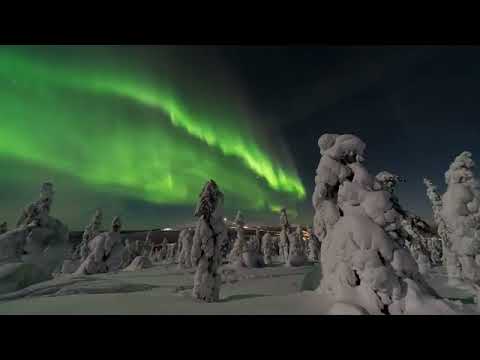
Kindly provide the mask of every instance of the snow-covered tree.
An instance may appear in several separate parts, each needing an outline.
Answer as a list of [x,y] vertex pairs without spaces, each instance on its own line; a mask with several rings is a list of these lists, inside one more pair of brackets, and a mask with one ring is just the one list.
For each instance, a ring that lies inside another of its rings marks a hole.
[[428,248],[431,256],[431,260],[433,264],[438,266],[443,264],[443,248],[442,241],[440,237],[441,236],[433,236],[428,239]]
[[406,182],[403,178],[386,171],[381,171],[375,178],[375,182],[374,186],[375,190],[383,190],[389,192],[391,196],[390,198],[394,208],[399,215],[399,226],[391,231],[390,235],[401,241],[405,241],[405,245],[409,248],[415,260],[421,264],[421,272],[425,271],[439,259],[434,258],[434,254],[436,250],[431,248],[432,238],[436,235],[434,229],[425,221],[418,216],[406,210],[401,206],[398,198],[395,193],[395,189],[398,182]]
[[448,268],[453,268],[454,273],[459,272],[455,260],[453,264],[447,264],[447,259],[452,259],[452,256],[448,256],[447,253],[449,252],[447,247],[448,242],[446,226],[441,214],[442,208],[442,199],[436,187],[429,178],[424,178],[424,183],[427,189],[427,196],[431,202],[434,221],[439,239],[433,237],[430,241],[429,248],[431,249],[432,257],[435,263],[439,264],[443,261]]
[[4,222],[0,224],[0,235],[6,233],[8,231],[8,227],[7,222]]
[[245,222],[242,214],[239,210],[235,219],[235,223],[237,228],[236,231],[236,237],[232,248],[230,252],[227,257],[230,264],[237,266],[244,266],[243,255],[247,250],[247,243],[245,237],[245,228],[244,230]]
[[165,261],[167,260],[168,250],[168,242],[167,238],[164,238],[161,244],[160,249],[159,257],[161,261]]
[[430,270],[432,265],[436,259],[434,253],[435,249],[431,247],[432,242],[433,230],[431,230],[429,225],[425,223],[422,219],[413,215],[407,214],[406,215],[400,214],[399,227],[396,229],[390,232],[390,235],[403,240],[404,244],[410,251],[413,257],[417,263],[421,274],[426,275]]
[[253,234],[253,236],[249,236],[248,241],[247,239],[246,245],[245,247],[246,251],[255,251],[257,246],[256,242],[256,238]]
[[50,215],[54,194],[53,183],[42,183],[39,198],[23,209],[20,217],[17,222],[17,228],[4,234],[8,244],[12,240],[18,241],[18,246],[22,246],[22,262],[29,263],[41,264],[43,271],[49,274],[55,271],[59,272],[66,253],[71,253],[71,244],[69,241],[69,229],[59,220]]
[[289,229],[290,227],[290,226],[286,209],[284,208],[282,208],[280,212],[280,224],[282,228],[286,228]]
[[[350,163],[354,161],[353,156],[357,156],[360,158],[365,146],[362,142],[356,141],[356,137],[343,137],[343,149],[337,149],[340,146],[335,144],[340,136],[332,134],[324,134],[319,139],[318,143],[322,157],[316,170],[315,187],[312,197],[313,206],[315,210],[313,222],[314,228],[314,233],[322,244],[321,260],[324,261],[324,249],[327,245],[325,242],[328,233],[340,218],[340,210],[337,204],[338,188],[347,178],[351,178],[354,175],[352,169],[342,162],[340,158],[348,158]],[[352,148],[351,152],[347,147],[347,143]]]
[[73,252],[73,258],[76,259],[80,258],[81,261],[84,261],[88,255],[88,245],[89,241],[101,233],[101,229],[103,216],[101,209],[97,209],[90,222],[85,228],[82,237],[82,241]]
[[289,253],[287,265],[290,266],[303,266],[306,261],[305,253],[304,242],[302,234],[302,230],[300,226],[298,226],[295,232],[289,233],[288,238],[289,236],[289,241],[290,245],[289,247],[290,253]]
[[280,219],[281,231],[279,237],[279,244],[281,256],[283,257],[285,263],[289,262],[288,261],[289,251],[289,239],[290,227],[286,210],[285,208],[281,209]]
[[169,264],[174,263],[175,257],[175,251],[176,243],[172,244],[168,244],[167,247],[166,263]]
[[280,247],[280,241],[279,236],[272,236],[273,242],[274,255],[278,257],[282,255],[282,251]]
[[134,250],[135,256],[141,256],[143,252],[143,245],[142,241],[138,240],[135,241]]
[[272,235],[268,232],[266,232],[263,237],[262,240],[262,250],[265,264],[268,265],[272,264],[272,258],[274,255],[274,247]]
[[125,246],[123,250],[121,258],[122,258],[122,260],[120,266],[121,269],[128,267],[135,258],[137,254],[133,244],[131,240],[127,238],[125,241]]
[[180,265],[181,260],[180,259],[182,255],[183,246],[182,242],[183,237],[184,237],[187,230],[188,229],[183,229],[181,230],[180,231],[177,240],[177,256],[176,254],[177,259],[177,263]]
[[224,262],[228,262],[229,256],[230,253],[233,248],[233,244],[235,240],[236,236],[236,231],[227,227],[227,236],[224,240],[220,246],[220,251],[222,258],[222,263]]
[[284,262],[286,263],[288,262],[289,250],[289,234],[286,230],[282,230],[279,237],[279,245],[281,257],[282,257]]
[[222,259],[222,264],[224,261],[229,262],[229,256],[233,248],[233,245],[237,236],[237,229],[241,227],[243,230],[245,223],[242,213],[238,210],[236,218],[232,221],[228,221],[225,217],[225,223],[227,227],[227,236],[223,239],[220,245],[220,251]]
[[246,243],[245,249],[242,254],[242,265],[249,268],[258,268],[264,266],[263,257],[260,253],[258,249],[258,243],[257,236],[253,234]]
[[256,229],[255,237],[256,247],[257,245],[256,251],[259,253],[263,252],[262,251],[262,242],[261,244],[262,239],[260,227]]
[[101,232],[101,229],[103,217],[102,211],[101,209],[97,209],[90,223],[86,227],[82,238],[88,242],[90,240]]
[[321,259],[323,276],[319,290],[331,296],[339,306],[333,307],[358,313],[382,314],[398,314],[407,313],[410,305],[407,294],[411,293],[423,299],[438,297],[419,272],[418,267],[409,250],[402,245],[402,239],[398,239],[391,235],[398,228],[400,215],[396,208],[390,192],[382,189],[376,189],[375,179],[362,164],[365,145],[359,138],[353,135],[334,135],[329,134],[321,136],[319,142],[322,157],[317,169],[316,184],[313,200],[315,209],[314,228],[315,233],[322,241]]
[[418,258],[416,259],[419,269],[420,274],[425,275],[426,275],[430,272],[431,266],[430,260],[429,259],[425,254],[420,252],[418,255]]
[[17,228],[30,224],[34,219],[38,219],[38,214],[45,212],[48,217],[53,201],[54,193],[54,189],[53,184],[49,182],[46,182],[42,184],[40,191],[39,199],[25,207],[22,212],[17,222]]
[[79,246],[79,256],[80,262],[81,262],[85,261],[89,254],[89,245],[88,241],[82,241],[82,242]]
[[320,243],[318,239],[314,233],[312,228],[310,226],[308,229],[309,237],[310,235],[308,243],[309,251],[308,256],[310,261],[319,261],[320,257],[321,244]]
[[180,255],[181,247],[181,245],[178,238],[177,237],[177,241],[174,244],[174,249],[173,258],[172,262],[178,264],[178,260]]
[[124,271],[136,271],[144,269],[152,266],[151,259],[153,256],[152,249],[153,251],[153,242],[151,238],[151,232],[148,232],[145,240],[142,245],[138,239],[135,246],[127,239],[125,243],[125,247],[123,250],[121,258],[122,259],[120,267]]
[[199,300],[207,302],[214,302],[219,301],[220,294],[221,278],[218,272],[218,268],[221,264],[220,246],[227,236],[227,229],[223,219],[223,202],[224,196],[214,181],[210,180],[205,185],[200,195],[195,214],[199,218],[193,240],[191,259],[196,268],[194,279],[193,297]]
[[145,242],[142,251],[142,255],[146,257],[148,257],[151,255],[154,245],[152,238],[152,233],[153,232],[149,231],[146,236]]
[[85,274],[93,274],[119,270],[122,263],[122,257],[124,248],[120,232],[122,224],[119,217],[115,217],[112,222],[111,231],[99,234],[94,238],[90,240],[88,244],[89,250],[89,254],[85,260],[81,264],[79,268],[75,272],[76,275]]
[[434,220],[437,225],[443,221],[441,213],[442,209],[442,198],[438,190],[437,186],[434,185],[430,179],[424,177],[423,181],[427,189],[426,193],[432,205],[432,210],[434,218]]
[[185,268],[187,269],[192,267],[191,258],[191,251],[192,249],[194,232],[190,229],[184,229],[181,233],[179,239],[181,242],[181,249],[179,254],[178,263],[179,268]]
[[[455,158],[449,169],[445,174],[445,178],[447,186],[447,190],[442,198],[442,205],[441,215],[445,223],[448,242],[447,262],[450,268],[449,276],[452,278],[459,276],[463,279],[475,282],[480,281],[480,191],[478,182],[474,175],[475,164],[473,160],[471,152],[464,152]],[[457,264],[457,273],[454,268],[455,261]]]
[[259,249],[261,246],[261,241],[260,230],[261,229],[257,228],[254,236],[250,236],[247,248],[248,246],[249,251],[253,251],[254,252],[259,253]]

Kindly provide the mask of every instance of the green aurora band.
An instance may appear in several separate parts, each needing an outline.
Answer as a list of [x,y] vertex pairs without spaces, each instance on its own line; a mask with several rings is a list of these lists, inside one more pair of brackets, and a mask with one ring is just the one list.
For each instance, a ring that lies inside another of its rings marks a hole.
[[188,204],[195,200],[204,181],[209,178],[216,179],[227,194],[232,194],[240,206],[255,209],[269,209],[273,211],[279,209],[278,194],[283,194],[281,203],[305,198],[305,190],[295,171],[282,168],[280,163],[267,155],[267,151],[258,143],[246,123],[229,112],[222,120],[208,114],[190,111],[186,102],[177,97],[171,85],[160,85],[145,74],[99,66],[66,64],[40,56],[21,48],[0,48],[0,155],[28,162],[65,173],[86,183],[159,204]]

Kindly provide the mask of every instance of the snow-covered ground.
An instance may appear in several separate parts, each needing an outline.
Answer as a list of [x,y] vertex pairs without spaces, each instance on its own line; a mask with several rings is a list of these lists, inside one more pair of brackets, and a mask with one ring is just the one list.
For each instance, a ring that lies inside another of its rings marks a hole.
[[[194,314],[271,315],[327,314],[332,305],[331,299],[310,290],[318,284],[319,265],[310,264],[302,267],[290,268],[276,262],[272,267],[236,270],[226,265],[222,267],[224,282],[221,288],[221,301],[217,303],[199,303],[190,296],[193,285],[193,271],[178,270],[177,266],[156,264],[151,268],[133,272],[122,272],[89,276],[62,276],[49,281],[37,284],[17,292],[0,296],[0,314],[153,314],[186,315]],[[444,297],[451,299],[449,303],[458,313],[473,313],[476,306],[473,302],[473,296],[469,290],[449,287],[445,272],[438,267],[427,280]]]

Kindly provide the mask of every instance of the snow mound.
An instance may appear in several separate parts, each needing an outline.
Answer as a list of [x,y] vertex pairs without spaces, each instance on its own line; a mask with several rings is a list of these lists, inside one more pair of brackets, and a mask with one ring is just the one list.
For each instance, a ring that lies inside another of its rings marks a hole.
[[248,250],[242,254],[243,265],[248,268],[260,268],[265,266],[264,261],[261,255],[257,252],[253,250]]
[[331,308],[328,313],[328,315],[368,315],[368,314],[365,310],[358,306],[350,304],[336,302]]
[[51,276],[36,265],[26,263],[19,262],[15,263],[9,263],[0,265],[0,294],[16,291],[34,284],[51,279]]
[[80,265],[80,260],[70,260],[66,259],[68,260],[64,260],[61,271],[62,274],[72,274],[77,270]]
[[405,279],[408,286],[407,294],[405,300],[405,310],[407,314],[412,315],[453,315],[457,314],[445,301],[438,299],[428,295],[421,291],[417,283],[409,279]]
[[115,279],[107,279],[97,278],[93,276],[81,276],[63,275],[51,280],[35,284],[20,290],[6,294],[0,296],[0,301],[11,301],[24,298],[29,298],[49,296],[50,297],[86,294],[103,294],[124,293],[146,291],[156,287],[153,285],[136,283],[132,283]]
[[152,264],[148,257],[144,256],[137,256],[132,262],[129,266],[128,266],[122,271],[136,271],[152,267]]
[[315,265],[310,272],[307,273],[304,278],[302,282],[301,289],[301,291],[313,291],[317,289],[320,285],[321,279],[322,277],[321,266],[317,265]]

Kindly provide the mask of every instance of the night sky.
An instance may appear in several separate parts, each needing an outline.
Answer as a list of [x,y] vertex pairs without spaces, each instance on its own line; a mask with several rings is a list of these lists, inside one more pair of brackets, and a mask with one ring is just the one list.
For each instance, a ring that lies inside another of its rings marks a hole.
[[432,218],[422,179],[428,175],[443,191],[444,173],[455,156],[466,149],[480,155],[479,133],[480,103],[480,47],[359,47],[276,47],[70,46],[4,47],[0,47],[0,165],[2,171],[0,187],[0,217],[12,224],[25,204],[35,199],[41,183],[50,180],[55,183],[57,193],[52,213],[74,229],[83,228],[96,207],[102,208],[107,219],[120,214],[126,227],[132,229],[172,226],[192,221],[195,202],[204,181],[214,178],[226,195],[226,216],[233,217],[237,209],[243,210],[246,218],[257,222],[277,222],[277,212],[283,205],[289,208],[293,222],[310,223],[313,212],[310,200],[314,185],[314,173],[319,160],[318,137],[324,133],[355,133],[367,143],[367,166],[373,174],[385,169],[408,179],[398,190],[400,201],[407,208],[426,218]]

